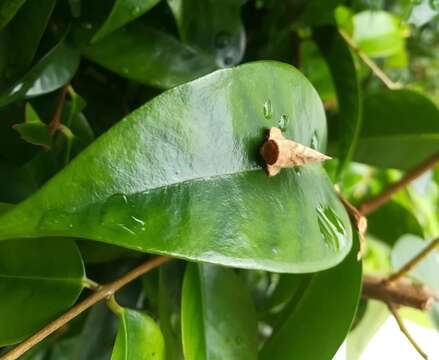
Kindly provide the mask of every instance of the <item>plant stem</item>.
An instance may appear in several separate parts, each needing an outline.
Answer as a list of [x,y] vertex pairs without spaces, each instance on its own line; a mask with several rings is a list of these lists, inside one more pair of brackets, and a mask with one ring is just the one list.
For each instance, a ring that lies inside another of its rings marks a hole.
[[172,259],[167,257],[158,256],[148,260],[126,274],[112,282],[101,287],[95,292],[81,302],[72,307],[72,308],[55,320],[48,324],[36,333],[18,345],[0,358],[0,360],[13,360],[17,359],[23,354],[51,334],[66,324],[74,318],[86,310],[104,299],[110,297],[121,288],[145,273],[159,266],[165,262],[169,261]]
[[65,101],[66,94],[68,90],[68,86],[66,85],[61,88],[61,90],[56,108],[51,121],[49,125],[49,130],[51,134],[54,134],[59,128],[61,124],[61,116]]
[[362,203],[359,207],[359,211],[364,215],[366,215],[374,211],[381,206],[390,200],[393,195],[398,191],[405,187],[411,182],[426,172],[434,167],[439,161],[439,151],[433,155],[433,156],[422,163],[416,167],[412,170],[406,173],[404,177],[398,181],[392,184],[379,194]]
[[405,326],[403,321],[399,314],[395,305],[391,303],[387,303],[388,307],[390,311],[394,317],[401,331],[406,337],[420,355],[422,358],[428,360],[428,356],[427,355],[416,342],[409,332]]
[[393,283],[404,276],[409,272],[420,262],[429,254],[439,245],[439,238],[437,238],[431,242],[421,251],[409,261],[399,270],[388,277],[386,281],[389,284]]
[[399,89],[402,87],[401,85],[392,81],[375,62],[368,57],[359,47],[355,42],[347,33],[340,29],[339,30],[340,34],[348,45],[360,58],[371,70],[388,88],[392,90]]

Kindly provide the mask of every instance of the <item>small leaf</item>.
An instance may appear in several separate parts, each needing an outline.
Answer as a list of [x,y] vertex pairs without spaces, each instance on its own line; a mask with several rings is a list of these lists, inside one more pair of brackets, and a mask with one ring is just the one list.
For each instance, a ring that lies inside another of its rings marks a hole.
[[18,131],[23,139],[24,140],[32,144],[42,146],[47,149],[51,146],[52,138],[47,125],[41,121],[38,115],[30,103],[26,103],[26,112],[25,123],[18,124],[14,125],[14,129]]
[[108,17],[100,28],[94,36],[92,41],[95,42],[121,27],[131,21],[142,15],[156,5],[160,0],[145,0],[141,1],[137,0],[115,0],[114,4]]
[[358,236],[356,235],[355,244],[347,258],[339,265],[329,270],[312,275],[307,284],[301,289],[299,298],[294,297],[290,304],[279,314],[281,321],[274,329],[272,334],[265,344],[260,355],[260,359],[281,360],[289,359],[312,360],[327,360],[333,357],[344,340],[352,324],[357,308],[361,293],[362,271],[361,262],[357,261],[358,245]]
[[22,79],[0,94],[0,107],[4,106],[10,103],[26,98],[30,98],[52,92],[69,82],[75,73],[79,63],[79,56],[77,52],[71,48],[62,40],[44,56],[28,73],[24,75]]
[[216,359],[241,360],[257,359],[257,329],[255,309],[247,290],[236,274],[231,269],[210,265],[188,264],[184,279],[182,299],[182,322],[183,350],[186,359],[197,359],[212,360]]
[[213,59],[182,43],[169,35],[154,29],[150,29],[138,24],[131,24],[125,28],[114,32],[109,36],[94,44],[83,48],[82,52],[85,57],[122,76],[135,81],[160,88],[169,88],[196,78],[209,72],[216,68]]
[[0,30],[2,29],[8,24],[18,11],[25,2],[27,0],[2,0],[0,3]]
[[0,291],[2,295],[0,301],[0,323],[9,325],[0,327],[0,346],[17,343],[38,330],[59,315],[75,302],[83,287],[82,282],[84,275],[84,270],[81,258],[73,240],[56,238],[40,238],[36,239],[18,239],[0,242]]
[[367,95],[364,101],[363,124],[354,160],[376,166],[394,168],[405,170],[411,169],[430,157],[439,150],[439,110],[431,100],[419,93],[408,90],[383,90]]
[[318,271],[336,265],[344,259],[352,244],[350,223],[344,208],[320,165],[310,164],[294,169],[285,169],[275,178],[265,176],[259,153],[267,129],[284,119],[286,137],[324,153],[326,139],[326,128],[324,111],[319,97],[308,81],[294,67],[274,62],[259,62],[216,72],[203,78],[168,91],[139,108],[98,139],[30,198],[0,219],[0,239],[19,237],[66,236],[97,240],[137,250],[238,267],[262,269],[280,272],[303,272]]
[[164,339],[159,327],[148,315],[142,312],[121,307],[119,316],[120,318],[120,324],[111,359],[114,360],[161,360],[165,359],[164,354]]
[[337,94],[339,112],[336,120],[339,140],[338,145],[337,154],[339,161],[335,176],[336,179],[340,177],[354,154],[362,122],[362,96],[361,89],[353,55],[344,40],[339,34],[335,27],[321,27],[315,33],[315,37],[322,53],[326,60],[330,69],[335,86]]

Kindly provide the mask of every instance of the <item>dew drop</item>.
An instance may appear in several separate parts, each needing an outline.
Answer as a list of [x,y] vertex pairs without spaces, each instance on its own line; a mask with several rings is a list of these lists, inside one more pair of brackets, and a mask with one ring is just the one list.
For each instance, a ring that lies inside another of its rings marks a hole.
[[314,131],[314,132],[311,138],[310,147],[313,149],[317,150],[319,146],[319,140],[317,135],[317,131]]
[[263,106],[263,111],[264,117],[268,120],[270,120],[272,117],[272,104],[270,99],[266,100]]
[[287,127],[289,118],[288,119],[288,115],[284,114],[280,117],[280,118],[278,122],[278,127],[283,131],[285,131]]
[[133,219],[140,220],[130,215],[131,209],[127,196],[123,194],[115,194],[108,198],[103,205],[100,212],[100,223],[104,226],[112,229],[113,230],[122,230],[127,233],[132,234],[136,234],[133,230],[138,221],[133,221]]
[[345,242],[346,230],[343,224],[339,218],[336,214],[330,207],[326,206],[320,206],[316,209],[318,222],[321,234],[323,239],[328,246],[332,248],[337,250],[340,248],[341,244]]
[[228,46],[230,46],[229,45],[231,41],[231,37],[230,33],[223,31],[220,32],[216,34],[214,41],[216,49],[222,49]]

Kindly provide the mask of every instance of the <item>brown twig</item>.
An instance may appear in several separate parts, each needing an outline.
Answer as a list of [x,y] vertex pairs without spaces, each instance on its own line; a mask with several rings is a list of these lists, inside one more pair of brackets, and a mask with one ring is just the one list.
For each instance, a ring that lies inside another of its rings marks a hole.
[[367,275],[363,277],[363,297],[367,299],[375,299],[387,303],[391,303],[410,307],[424,311],[429,310],[437,299],[437,295],[435,291],[421,284],[414,283],[407,279],[400,279],[392,283],[388,283],[386,278],[370,276]]
[[439,237],[431,242],[421,251],[396,272],[392,274],[387,278],[386,282],[389,284],[393,283],[404,276],[410,271],[429,254],[439,245]]
[[69,87],[70,86],[66,85],[61,88],[60,96],[59,94],[59,96],[57,105],[51,121],[49,125],[49,130],[51,134],[54,134],[59,128],[61,124],[61,116],[63,108],[64,108],[65,98],[68,91]]
[[391,303],[387,303],[387,305],[389,309],[396,321],[401,331],[406,337],[413,346],[415,348],[422,358],[428,360],[428,356],[427,355],[421,348],[410,334],[405,325],[402,319],[399,314],[395,305]]
[[360,205],[358,209],[364,216],[372,212],[390,200],[393,195],[398,191],[405,187],[411,182],[426,172],[434,167],[439,161],[439,151],[433,155],[433,156],[422,163],[407,173],[403,178],[387,187],[385,190],[376,196],[371,198]]
[[36,333],[21,343],[1,357],[0,360],[14,360],[18,358],[27,351],[51,334],[66,324],[74,318],[95,304],[113,295],[116,291],[145,273],[172,259],[165,257],[159,256],[148,260],[126,274],[112,282],[101,287],[95,292],[81,302],[77,304],[61,316],[44,327]]
[[396,89],[400,89],[402,86],[399,84],[392,81],[377,64],[366,55],[359,47],[355,42],[347,33],[340,29],[339,30],[340,34],[348,45],[360,58],[371,70],[388,88],[393,90]]

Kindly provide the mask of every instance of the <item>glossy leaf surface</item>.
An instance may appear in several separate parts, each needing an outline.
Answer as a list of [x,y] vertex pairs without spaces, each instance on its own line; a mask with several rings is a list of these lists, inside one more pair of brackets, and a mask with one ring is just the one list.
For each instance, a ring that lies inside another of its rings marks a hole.
[[219,2],[215,0],[197,1],[199,0],[168,0],[169,5],[173,12],[182,40],[191,45],[201,49],[214,57],[218,66],[222,67],[234,65],[240,62],[244,54],[245,46],[245,33],[241,20],[240,11],[243,0],[224,0]]
[[125,308],[121,308],[120,325],[111,359],[114,360],[161,360],[165,359],[164,354],[164,339],[159,327],[148,315],[142,312]]
[[93,41],[96,41],[100,39],[114,31],[131,21],[142,15],[156,4],[161,0],[115,0],[111,11],[108,17],[93,38]]
[[357,161],[381,167],[397,168],[405,170],[410,169],[427,159],[439,150],[439,110],[428,98],[419,93],[408,90],[382,90],[365,97],[364,104],[363,123],[355,157]]
[[29,98],[51,92],[66,84],[73,76],[79,64],[79,57],[78,53],[63,42],[60,42],[37,63],[29,72],[24,75],[22,79],[0,94],[0,107],[4,106],[12,102],[25,98]]
[[79,253],[73,240],[56,238],[39,238],[35,239],[17,239],[0,242],[0,291],[2,295],[0,301],[0,323],[9,325],[0,327],[0,345],[15,343],[30,335],[59,315],[75,302],[81,292],[84,273],[82,261]]
[[160,88],[168,88],[192,80],[213,70],[216,66],[212,58],[180,42],[171,36],[158,30],[145,27],[140,24],[131,24],[125,28],[114,32],[111,37],[107,37],[92,45],[85,46],[82,51],[85,57],[122,76],[135,81]]
[[[355,244],[347,258],[336,267],[313,275],[305,286],[280,315],[281,321],[274,330],[272,336],[268,339],[261,352],[260,359],[280,360],[296,358],[302,360],[326,360],[332,358],[344,340],[352,324],[360,297],[362,276],[362,265],[357,259],[358,243]],[[315,345],[310,344],[310,337]],[[358,241],[357,235],[354,239]]]
[[350,161],[354,153],[361,127],[362,113],[361,114],[362,98],[361,89],[353,55],[342,37],[334,27],[322,27],[317,30],[315,34],[316,39],[321,51],[327,62],[336,88],[339,112],[338,116],[335,120],[339,139],[337,153],[339,161],[336,177],[339,176]]
[[334,266],[346,256],[351,246],[351,229],[348,217],[320,164],[285,170],[275,177],[268,178],[262,169],[259,154],[267,129],[272,126],[284,126],[286,136],[308,146],[313,146],[324,152],[326,140],[326,127],[323,107],[314,89],[298,71],[288,65],[272,62],[260,62],[217,72],[191,83],[172,89],[141,107],[119,123],[74,159],[67,167],[48,182],[40,191],[0,219],[0,239],[8,238],[64,235],[103,241],[138,250],[240,267],[264,269],[282,272],[311,272]]
[[182,298],[182,324],[183,350],[186,359],[221,360],[219,359],[242,360],[257,359],[257,329],[255,309],[246,288],[237,275],[231,269],[210,265],[189,264],[185,274]]

